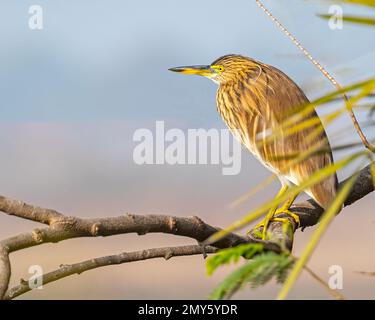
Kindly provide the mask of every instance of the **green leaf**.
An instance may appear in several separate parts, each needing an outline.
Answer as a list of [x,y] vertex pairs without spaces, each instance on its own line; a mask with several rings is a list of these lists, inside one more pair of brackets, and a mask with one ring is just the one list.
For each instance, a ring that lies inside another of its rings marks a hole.
[[[352,110],[356,103],[372,94],[375,89],[375,79],[371,79],[359,82],[327,94],[309,103],[302,106],[300,111],[290,115],[281,123],[275,128],[272,131],[267,137],[259,139],[257,143],[259,147],[263,147],[266,144],[273,142],[282,135],[286,137],[293,134],[310,127],[316,126],[312,134],[312,138],[316,135],[321,134],[322,128],[319,124],[321,119],[323,121],[325,126],[333,122],[336,118],[340,116],[348,109]],[[323,117],[311,117],[311,112],[313,112],[316,107],[333,101],[339,96],[346,93],[359,90],[359,93],[352,95],[345,103],[345,107],[337,110]]]
[[343,21],[359,24],[370,25],[374,26],[375,24],[375,18],[366,17],[352,16],[344,16],[343,19]]
[[221,250],[214,255],[207,259],[206,265],[207,273],[209,276],[213,274],[216,269],[220,266],[225,264],[229,264],[232,262],[237,263],[240,258],[243,257],[246,259],[251,259],[254,255],[263,251],[263,245],[261,244],[249,243],[251,244],[244,244],[231,248]]
[[370,167],[372,178],[374,189],[375,187],[375,162],[373,162],[370,166]]
[[273,278],[275,278],[277,282],[283,282],[285,279],[289,269],[293,264],[293,260],[286,255],[273,253],[274,252],[267,252],[256,256],[256,257],[239,268],[232,273],[213,291],[209,298],[213,300],[219,300],[232,297],[231,296],[245,285],[249,283],[252,288],[255,288],[265,284]]
[[373,0],[340,0],[338,1],[344,2],[349,4],[358,5],[362,5],[366,6],[375,7],[375,1]]
[[[343,21],[358,24],[369,25],[374,26],[375,24],[375,18],[370,17],[352,16],[344,16],[342,17]],[[329,14],[318,14],[319,17],[329,20],[332,16]]]
[[224,229],[217,232],[212,235],[206,240],[205,239],[204,244],[208,245],[216,242],[224,237],[231,232],[235,231],[247,225],[263,215],[268,210],[285,201],[294,195],[302,192],[313,185],[314,185],[327,178],[333,174],[338,170],[342,169],[355,160],[363,156],[367,156],[368,152],[366,151],[362,151],[355,153],[327,166],[311,175],[309,178],[302,182],[298,185],[292,187],[286,192],[282,196],[272,199],[268,202],[261,206],[257,209],[251,212],[243,218],[235,222],[229,226]]
[[326,231],[330,223],[341,208],[352,188],[356,180],[358,173],[350,178],[339,191],[336,197],[324,214],[318,226],[314,232],[308,244],[303,252],[301,256],[294,265],[284,285],[277,298],[281,300],[285,299],[290,290],[298,278],[302,270],[308,261],[325,231]]

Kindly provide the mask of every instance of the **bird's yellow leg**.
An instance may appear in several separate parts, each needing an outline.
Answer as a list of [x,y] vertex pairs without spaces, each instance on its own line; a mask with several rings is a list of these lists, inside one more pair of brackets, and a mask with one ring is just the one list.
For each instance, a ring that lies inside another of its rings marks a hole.
[[[276,210],[275,215],[284,213],[284,214],[291,216],[296,222],[298,226],[300,224],[300,220],[298,215],[291,211],[289,209],[293,203],[296,198],[297,198],[298,194],[295,195],[287,200],[281,207]],[[283,219],[282,217],[281,219]]]
[[[260,229],[258,228],[263,227],[262,236],[262,240],[266,240],[267,236],[267,231],[270,221],[275,220],[273,221],[288,222],[290,221],[286,218],[275,218],[276,215],[282,213],[286,214],[290,216],[296,221],[297,225],[300,223],[298,215],[297,215],[291,211],[289,209],[298,195],[298,194],[291,196],[287,201],[286,200],[283,204],[279,209],[278,206],[273,207],[267,214],[264,220],[258,224],[253,228],[253,230]],[[284,195],[288,189],[288,185],[283,185],[276,197],[276,199]]]
[[[265,219],[256,225],[250,232],[253,230],[260,229],[258,228],[263,227],[262,238],[264,241],[266,237],[266,234],[269,223],[277,212],[278,205],[276,205],[272,208],[271,208],[265,217]],[[284,184],[283,184],[281,188],[275,198],[277,199],[278,198],[284,195],[285,193],[288,189],[288,185]]]

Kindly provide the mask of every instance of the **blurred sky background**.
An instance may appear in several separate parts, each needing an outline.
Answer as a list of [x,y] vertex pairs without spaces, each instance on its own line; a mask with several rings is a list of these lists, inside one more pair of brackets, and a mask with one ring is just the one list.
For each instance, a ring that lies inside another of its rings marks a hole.
[[[1,47],[0,54],[0,194],[81,217],[109,217],[128,212],[142,214],[158,213],[185,216],[197,215],[212,225],[225,226],[274,195],[279,186],[276,182],[241,206],[231,210],[228,205],[236,198],[265,179],[270,173],[251,156],[243,150],[241,174],[234,176],[223,176],[219,165],[161,165],[139,166],[133,163],[132,152],[135,145],[131,137],[137,128],[154,128],[156,120],[164,120],[167,128],[225,128],[215,106],[216,85],[206,79],[177,75],[167,71],[169,67],[194,64],[208,64],[223,54],[240,53],[273,65],[284,71],[302,87],[310,99],[333,89],[330,85],[251,0],[179,0],[142,0],[134,1],[112,0],[85,0],[24,1],[2,0],[0,28]],[[146,261],[103,268],[67,278],[22,296],[29,299],[76,299],[80,298],[119,299],[151,299],[206,298],[211,290],[232,268],[224,268],[211,278],[206,277],[203,258],[199,256]],[[264,0],[267,6],[344,85],[375,75],[375,29],[345,24],[343,30],[330,30],[327,22],[317,17],[315,13],[327,13],[330,1]],[[374,298],[375,279],[359,275],[355,271],[375,271],[375,258],[373,254],[375,219],[373,214],[374,198],[373,193],[344,211],[336,218],[308,265],[323,278],[328,279],[329,265],[341,265],[344,270],[344,293],[349,299]],[[145,248],[194,243],[193,240],[164,235],[139,236],[131,234],[106,238],[69,240],[58,244],[48,244],[12,254],[12,285],[17,284],[21,277],[27,278],[29,265],[38,264],[48,273],[63,263],[68,264],[94,257]],[[304,273],[289,296],[293,299],[331,299],[329,295]],[[37,224],[0,214],[0,237],[4,238],[34,228]],[[330,135],[341,129],[341,140],[331,139],[332,145],[350,141],[359,141],[346,114],[334,128],[327,128]],[[43,5],[44,13],[44,29],[39,32],[28,29],[29,7],[35,4]],[[274,298],[280,286],[272,284],[255,291],[246,290],[234,297],[243,299]],[[296,233],[295,254],[299,254],[311,235],[312,228]],[[371,13],[369,9],[344,6],[344,13]],[[367,135],[374,137],[375,130],[367,127]],[[345,177],[349,172],[342,172],[340,178]]]

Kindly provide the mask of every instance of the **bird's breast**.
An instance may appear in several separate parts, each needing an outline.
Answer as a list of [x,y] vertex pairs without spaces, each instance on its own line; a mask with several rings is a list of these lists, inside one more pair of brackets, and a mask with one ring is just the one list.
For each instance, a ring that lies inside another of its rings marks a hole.
[[256,156],[262,158],[260,149],[257,142],[263,135],[267,135],[268,130],[274,122],[272,118],[271,113],[266,110],[267,106],[267,100],[262,91],[255,88],[252,90],[243,84],[233,84],[225,86],[220,86],[217,93],[217,110],[228,127],[240,142],[245,146]]

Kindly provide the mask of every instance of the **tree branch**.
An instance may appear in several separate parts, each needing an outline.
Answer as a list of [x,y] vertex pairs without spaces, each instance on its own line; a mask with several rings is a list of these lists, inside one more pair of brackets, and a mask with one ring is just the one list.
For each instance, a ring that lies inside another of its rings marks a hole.
[[9,254],[6,248],[2,246],[0,246],[0,300],[3,299],[5,293],[8,287],[11,273],[11,269],[9,257]]
[[21,201],[15,200],[1,196],[0,197],[0,211],[1,211],[9,215],[11,215],[41,223],[50,225],[51,223],[64,217],[64,215],[56,211],[51,209],[47,209],[27,204]]
[[[192,238],[201,243],[220,229],[207,224],[197,217],[179,217],[160,215],[137,215],[127,214],[117,217],[88,219],[66,216],[54,210],[42,208],[0,196],[0,210],[7,214],[49,225],[48,227],[40,228],[5,239],[0,242],[0,300],[8,288],[11,271],[8,255],[13,252],[19,250],[46,243],[51,243],[79,237],[87,237],[108,236],[120,234],[135,233],[142,235],[149,233],[165,233]],[[290,219],[294,227],[292,233],[284,233],[281,222],[271,221],[270,226],[273,237],[268,241],[261,241],[252,237],[245,237],[232,233],[212,245],[216,248],[227,248],[250,242],[263,243],[266,250],[280,252],[280,243],[285,244],[287,248],[291,249],[293,244],[293,235],[297,227],[294,220],[288,216],[281,214],[280,217],[284,216]],[[294,205],[291,209],[299,216],[301,229],[317,224],[324,211],[313,200],[310,199],[302,203]],[[345,202],[346,206],[362,198],[374,190],[370,165],[362,169],[349,196]],[[102,266],[100,263],[122,260],[127,263],[130,256],[146,252],[151,255],[155,255],[158,251],[149,252],[149,250],[165,250],[169,248],[144,250],[137,253],[124,253],[122,257],[113,256],[95,259],[82,262],[88,270]],[[82,266],[81,262],[65,269],[55,271],[44,276],[44,281],[52,281],[58,280],[60,276],[72,274]],[[175,255],[189,255],[189,252],[202,252],[202,246],[193,246],[187,251],[178,248]],[[21,283],[16,291],[25,289]]]
[[[85,219],[70,217],[63,218],[53,223],[48,227],[39,229],[35,229],[31,232],[24,233],[0,241],[0,245],[6,247],[9,253],[46,243],[53,243],[69,239],[81,237],[86,237],[109,236],[121,234],[136,233],[139,235],[144,235],[150,233],[159,233],[172,234],[191,238],[196,240],[200,243],[211,235],[220,230],[220,229],[207,224],[197,217],[178,217],[162,215],[135,215],[127,214],[122,216],[106,218]],[[218,248],[226,248],[236,246],[242,243],[247,243],[251,240],[236,234],[232,233],[214,244]],[[268,242],[264,242],[265,246],[268,250],[279,251],[278,245]],[[260,242],[255,240],[253,242]]]
[[[214,253],[218,250],[211,246],[205,247],[204,251],[202,246],[196,245],[186,245],[186,246],[155,248],[132,252],[125,252],[115,255],[100,257],[69,265],[61,265],[59,269],[53,271],[41,276],[41,279],[34,279],[44,285],[75,274],[80,274],[86,271],[106,266],[122,264],[132,262],[158,258],[163,258],[166,260],[176,256],[186,256],[210,253]],[[22,279],[19,285],[14,287],[7,292],[4,299],[12,299],[32,290],[29,285],[28,281]]]
[[[299,216],[300,220],[300,227],[303,231],[304,228],[316,225],[325,211],[312,199],[308,199],[307,201],[293,205],[290,210]],[[344,204],[345,207],[348,206],[364,197],[373,191],[374,191],[374,183],[371,171],[371,164],[361,170],[360,174],[359,174],[351,191]],[[272,238],[271,241],[278,243],[284,243],[291,251],[293,243],[293,234],[286,234],[283,232],[282,223],[274,221],[270,223],[270,230],[272,234]],[[294,232],[297,228],[295,221],[288,215],[281,214],[278,217],[288,218],[293,225]],[[349,178],[340,183],[339,187],[342,187],[347,181]]]

